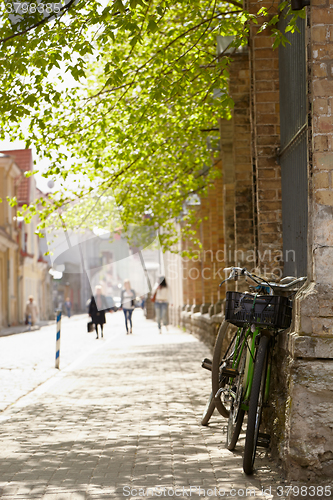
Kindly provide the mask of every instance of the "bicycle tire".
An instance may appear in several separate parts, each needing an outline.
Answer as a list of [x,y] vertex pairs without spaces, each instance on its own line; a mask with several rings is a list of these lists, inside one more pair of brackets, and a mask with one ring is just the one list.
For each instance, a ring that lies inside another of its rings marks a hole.
[[213,394],[213,392],[211,392],[203,413],[201,421],[201,425],[206,426],[208,425],[210,419],[214,412],[215,408],[215,404]]
[[269,337],[263,336],[260,341],[255,361],[253,380],[249,405],[247,429],[245,443],[243,461],[243,470],[247,475],[251,475],[253,471],[260,425],[264,400],[267,366]]
[[215,397],[215,396],[220,388],[226,385],[229,377],[221,378],[220,369],[221,361],[225,358],[227,353],[232,351],[232,345],[235,339],[234,335],[226,350],[222,350],[224,341],[227,339],[235,327],[226,321],[224,321],[221,325],[217,336],[214,348],[212,364],[212,391],[214,396],[214,400],[215,406],[219,413],[225,418],[229,418],[229,411],[226,407],[222,402],[220,397]]
[[238,368],[239,374],[235,380],[234,378],[233,384],[235,388],[235,397],[230,406],[228,423],[227,430],[226,443],[227,449],[231,451],[235,448],[240,434],[245,413],[245,410],[240,407],[243,401],[244,389],[244,385],[245,371],[247,351],[245,347],[242,353]]

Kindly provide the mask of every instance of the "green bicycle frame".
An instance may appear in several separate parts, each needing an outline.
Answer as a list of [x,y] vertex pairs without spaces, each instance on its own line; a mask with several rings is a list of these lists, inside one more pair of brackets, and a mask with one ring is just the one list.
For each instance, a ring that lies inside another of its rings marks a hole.
[[[247,353],[248,369],[246,375],[246,389],[244,398],[244,401],[249,401],[252,387],[254,371],[254,362],[255,348],[256,338],[260,333],[260,329],[257,327],[254,331],[252,335],[251,342],[250,352]],[[247,411],[248,407],[248,406],[243,404],[242,407],[245,406]],[[248,331],[249,333],[250,331],[250,327]]]
[[[246,331],[243,340],[241,340],[243,329],[239,326],[237,333],[236,341],[232,364],[233,368],[238,368],[244,348],[246,348],[250,342],[250,345],[247,354],[244,378],[244,393],[243,402],[240,407],[247,412],[248,406],[247,402],[249,401],[252,387],[254,372],[254,362],[256,338],[261,332],[260,326],[255,328],[254,332],[251,332],[250,326]],[[264,401],[267,402],[269,394],[270,379],[271,371],[271,360],[268,360],[265,389]]]
[[[248,401],[250,397],[252,386],[254,370],[254,361],[255,345],[256,337],[260,334],[260,329],[257,327],[252,334],[250,326],[246,331],[243,339],[241,342],[241,336],[243,329],[239,328],[237,332],[237,336],[232,366],[236,368],[238,367],[244,348],[247,348],[248,340],[250,336],[251,342],[250,350],[247,354],[245,372],[244,380],[245,380],[244,388],[244,392],[245,396],[242,401]],[[248,406],[243,402],[241,406],[241,409],[248,410]]]

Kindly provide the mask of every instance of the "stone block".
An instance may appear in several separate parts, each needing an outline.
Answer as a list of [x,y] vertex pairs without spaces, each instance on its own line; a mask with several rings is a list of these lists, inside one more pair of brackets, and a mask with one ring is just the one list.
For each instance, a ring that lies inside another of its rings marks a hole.
[[259,189],[265,190],[272,189],[276,190],[277,189],[281,188],[281,179],[275,178],[273,179],[260,179],[259,182]]
[[327,99],[315,98],[313,102],[313,112],[316,116],[316,114],[324,115],[328,113],[328,101]]
[[256,108],[257,113],[260,114],[260,113],[265,114],[273,115],[276,113],[278,113],[278,111],[276,111],[276,105],[273,103],[257,103]]
[[320,190],[315,193],[315,198],[316,202],[322,205],[333,206],[333,191],[329,190]]
[[260,202],[259,207],[259,212],[278,210],[281,210],[281,202],[279,201],[267,201],[263,202]]
[[[317,63],[313,64],[313,74],[314,78],[324,78],[328,76],[328,71],[327,64],[324,62]],[[321,93],[320,89],[319,88],[319,93],[315,91],[314,90],[314,95],[316,96],[320,96],[325,95]],[[319,82],[314,82],[317,83]],[[315,89],[315,84],[314,87]]]
[[[315,80],[313,83],[313,90],[314,96],[325,97],[331,97],[333,94],[333,81],[331,80],[324,79],[320,80]],[[326,77],[327,75],[327,68],[325,63],[321,63],[319,66],[320,70],[321,68],[321,72],[320,76]],[[318,69],[317,65],[316,68]]]
[[297,328],[300,334],[312,334],[313,331],[312,318],[305,315],[299,318],[298,327],[299,328]]
[[[328,172],[316,172],[314,175],[314,186],[316,190],[321,189],[329,189],[330,185],[330,181],[329,174]],[[315,139],[315,145],[316,143],[316,137]]]
[[274,91],[274,82],[272,81],[263,80],[261,81],[257,81],[256,84],[256,90],[257,92],[270,91]]
[[254,47],[257,48],[271,48],[272,44],[272,38],[268,36],[259,36],[254,38]]
[[190,311],[193,314],[198,313],[196,312],[200,312],[201,305],[192,305]]
[[209,308],[211,304],[207,303],[203,304],[202,303],[199,310],[201,314],[205,314],[208,313]]
[[222,301],[218,301],[214,306],[214,314],[216,315],[222,313],[223,313],[223,303]]
[[255,98],[256,102],[260,103],[269,102],[277,102],[279,99],[279,93],[276,91],[272,92],[258,92],[255,94]]
[[333,316],[333,300],[319,300],[319,316],[322,317],[329,317]]
[[318,293],[314,290],[312,290],[301,299],[299,303],[300,307],[300,314],[301,316],[314,317],[318,315],[319,310]]
[[327,135],[318,135],[314,137],[314,150],[317,151],[328,151],[328,139]]
[[279,123],[279,116],[275,113],[269,113],[265,112],[267,113],[257,113],[257,123],[264,124],[275,124]]
[[267,179],[267,178],[271,179],[276,178],[276,169],[272,168],[262,168],[264,169],[260,169],[258,177]]
[[328,30],[326,26],[314,26],[312,30],[312,38],[313,42],[326,42],[328,39],[329,35]]
[[[316,123],[314,129],[316,132],[316,128],[319,133],[322,133],[333,132],[333,122],[332,117],[328,116],[320,116],[317,120],[317,125]],[[333,168],[333,165],[329,168]]]
[[321,24],[325,25],[329,24],[333,24],[333,9],[328,9],[324,8],[326,9],[313,9],[312,14],[312,19],[313,27],[315,27],[315,24]]
[[325,317],[314,317],[313,319],[312,317],[313,332],[311,332],[315,335],[331,337],[333,338],[333,318]]
[[329,0],[312,0],[312,6],[327,7],[328,7],[329,3]]
[[289,440],[287,448],[287,468],[289,480],[300,480],[315,481],[317,485],[321,479],[333,478],[332,456],[333,444],[332,422],[333,402],[333,386],[331,382],[333,375],[333,360],[299,360],[293,364],[291,375],[291,384],[287,424],[289,435]]

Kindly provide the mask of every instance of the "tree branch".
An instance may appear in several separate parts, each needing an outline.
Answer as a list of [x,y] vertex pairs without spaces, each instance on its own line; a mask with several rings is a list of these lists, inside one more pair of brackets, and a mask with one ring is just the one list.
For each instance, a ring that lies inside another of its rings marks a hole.
[[[0,38],[0,43],[4,43],[11,39],[15,38],[15,37],[23,35],[29,32],[37,27],[46,23],[54,18],[56,18],[59,13],[52,13],[30,27],[20,32],[16,33],[13,34],[5,38],[1,39]],[[62,11],[61,16],[63,15],[70,10],[70,8],[75,1],[76,0],[70,0],[65,6],[61,7],[60,11]],[[120,14],[120,11],[117,12],[112,14],[113,16]],[[127,12],[130,9],[126,9]]]
[[[54,17],[58,16],[57,15],[56,13],[53,13],[48,16],[47,16],[32,26],[22,31],[9,36],[3,39],[0,39],[0,43],[4,43],[9,40],[18,36],[20,36],[29,32],[35,28],[41,25],[46,23]],[[59,10],[64,12],[60,15],[62,15],[68,11],[73,3],[76,1],[74,0],[70,0],[68,4],[67,4]]]

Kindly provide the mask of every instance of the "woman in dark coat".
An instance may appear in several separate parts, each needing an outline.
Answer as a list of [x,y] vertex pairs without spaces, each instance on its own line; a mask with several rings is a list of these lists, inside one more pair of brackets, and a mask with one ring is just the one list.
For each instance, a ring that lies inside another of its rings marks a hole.
[[102,295],[102,288],[99,284],[95,289],[95,295],[91,297],[89,308],[89,314],[95,326],[96,334],[96,338],[99,339],[98,330],[98,325],[100,325],[101,333],[101,337],[103,337],[103,326],[106,322],[105,313],[108,309],[106,299],[104,295]]

